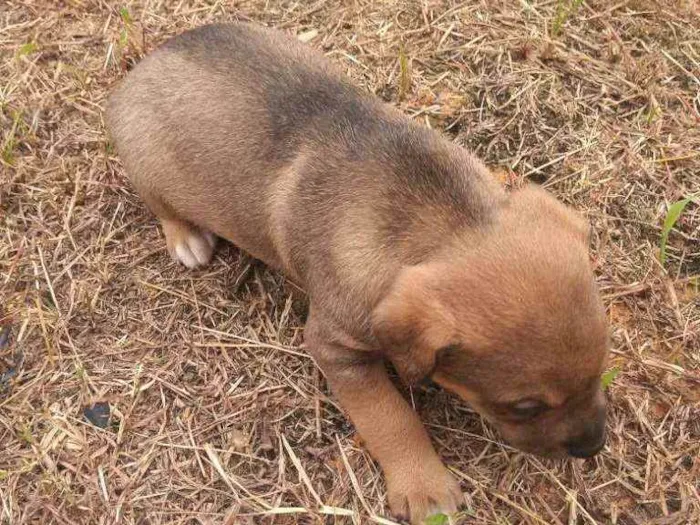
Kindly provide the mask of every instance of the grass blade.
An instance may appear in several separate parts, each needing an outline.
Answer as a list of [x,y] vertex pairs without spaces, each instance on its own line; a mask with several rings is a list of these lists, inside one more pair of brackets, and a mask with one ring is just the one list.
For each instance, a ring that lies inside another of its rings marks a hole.
[[669,234],[674,227],[687,205],[694,200],[694,197],[688,197],[672,204],[669,208],[663,225],[660,243],[660,260],[663,266],[665,263],[667,256],[666,248]]
[[610,385],[619,373],[621,369],[614,367],[602,374],[601,379],[601,386],[603,390],[606,390]]
[[410,61],[402,45],[399,51],[399,63],[400,67],[399,88],[399,92],[398,96],[399,100],[403,100],[409,91],[411,86],[411,78]]

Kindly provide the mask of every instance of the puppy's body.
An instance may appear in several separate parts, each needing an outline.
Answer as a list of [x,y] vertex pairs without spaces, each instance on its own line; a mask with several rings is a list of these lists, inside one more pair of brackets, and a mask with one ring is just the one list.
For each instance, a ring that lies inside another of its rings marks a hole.
[[[381,359],[391,360],[408,383],[429,375],[463,396],[500,427],[511,440],[529,450],[554,453],[586,435],[584,449],[599,439],[602,401],[596,384],[605,355],[605,326],[586,255],[584,223],[540,190],[528,189],[507,197],[478,159],[431,131],[415,125],[394,109],[361,92],[317,54],[296,41],[273,31],[242,24],[204,27],[176,37],[141,62],[109,99],[106,122],[129,176],[153,212],[161,219],[171,254],[189,267],[205,263],[211,256],[214,235],[225,238],[269,264],[284,270],[307,289],[312,306],[305,339],[333,388],[386,473],[392,510],[417,522],[434,509],[453,510],[460,492],[433,450],[421,424],[388,380]],[[551,409],[539,423],[514,421],[498,409],[532,397]],[[468,377],[482,365],[482,382]]]
[[464,151],[406,120],[391,108],[360,92],[306,47],[277,33],[246,25],[208,27],[181,35],[144,59],[109,100],[108,125],[132,181],[152,207],[186,220],[230,241],[270,265],[284,270],[305,286],[316,306],[360,341],[370,338],[368,315],[402,265],[419,262],[439,249],[456,231],[489,221],[503,195],[481,164]]

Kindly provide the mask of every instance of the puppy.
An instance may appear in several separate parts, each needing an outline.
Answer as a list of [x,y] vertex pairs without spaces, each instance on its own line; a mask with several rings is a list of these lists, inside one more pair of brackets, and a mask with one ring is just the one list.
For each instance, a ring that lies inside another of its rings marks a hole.
[[398,111],[359,90],[320,55],[284,34],[246,24],[204,26],[175,37],[138,64],[111,94],[106,109],[107,127],[132,183],[162,225],[170,255],[189,268],[208,263],[218,237],[226,239],[304,285],[311,300],[304,341],[386,477],[391,512],[417,524],[434,511],[453,512],[462,500],[460,488],[438,457],[421,422],[388,377],[384,362],[388,359],[409,386],[429,377],[466,400],[499,429],[508,441],[526,451],[548,455],[593,456],[604,444],[605,405],[600,385],[608,344],[606,320],[589,264],[586,223],[544,191],[530,186],[507,195],[479,160],[435,132],[416,125]]

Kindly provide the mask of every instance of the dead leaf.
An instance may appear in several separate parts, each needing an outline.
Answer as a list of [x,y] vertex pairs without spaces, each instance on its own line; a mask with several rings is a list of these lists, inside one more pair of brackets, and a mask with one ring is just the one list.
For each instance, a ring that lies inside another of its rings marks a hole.
[[234,429],[231,435],[230,443],[234,451],[238,452],[242,452],[246,450],[249,444],[249,439],[247,435],[238,429]]
[[449,92],[443,92],[438,96],[437,103],[441,105],[440,114],[444,117],[453,117],[458,111],[464,107],[466,100],[466,98],[462,95]]

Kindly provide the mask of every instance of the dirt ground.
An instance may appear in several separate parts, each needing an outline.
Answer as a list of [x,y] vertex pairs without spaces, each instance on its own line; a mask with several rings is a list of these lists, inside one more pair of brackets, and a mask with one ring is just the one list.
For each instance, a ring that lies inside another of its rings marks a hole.
[[288,30],[323,51],[361,85],[479,154],[507,185],[530,178],[583,212],[594,226],[593,249],[599,281],[612,324],[611,366],[620,371],[607,389],[610,399],[609,442],[603,454],[590,461],[545,461],[504,446],[488,425],[453,396],[431,385],[409,392],[439,451],[462,484],[466,506],[456,523],[612,524],[700,524],[700,206],[689,202],[669,236],[663,265],[660,248],[664,219],[673,203],[700,191],[700,5],[697,1],[593,0],[258,1],[200,0],[2,0],[0,8],[0,523],[275,523],[390,523],[382,477],[327,390],[322,376],[303,348],[304,292],[230,246],[223,246],[209,268],[191,272],[171,262],[156,223],[132,191],[104,134],[101,110],[106,91],[144,54],[170,35],[211,21],[250,20]]

